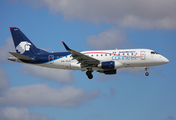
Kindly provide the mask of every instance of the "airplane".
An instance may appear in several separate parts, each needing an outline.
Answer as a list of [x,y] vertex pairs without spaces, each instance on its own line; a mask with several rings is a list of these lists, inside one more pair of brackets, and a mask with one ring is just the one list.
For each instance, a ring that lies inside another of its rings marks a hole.
[[86,74],[89,79],[93,78],[92,72],[95,71],[106,74],[107,75],[112,75],[117,73],[117,69],[123,68],[134,67],[145,67],[145,75],[147,76],[149,75],[148,70],[149,67],[152,66],[162,65],[168,63],[169,61],[167,58],[152,50],[148,49],[123,49],[105,50],[87,51],[79,52],[75,50],[71,49],[62,41],[63,44],[67,52],[57,52],[51,53],[41,49],[37,48],[23,33],[19,28],[15,27],[10,27],[11,35],[12,33],[13,41],[15,46],[16,52],[8,52],[14,56],[15,57],[8,57],[8,60],[16,62],[29,64],[44,67],[54,68],[58,69],[77,70],[86,71]]

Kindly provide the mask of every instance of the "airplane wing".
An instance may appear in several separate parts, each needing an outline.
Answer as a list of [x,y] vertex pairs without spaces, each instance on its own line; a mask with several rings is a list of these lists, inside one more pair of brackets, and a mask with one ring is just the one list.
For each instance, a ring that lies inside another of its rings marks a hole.
[[32,59],[28,57],[15,52],[8,52],[17,58],[24,60],[32,60]]
[[100,62],[100,61],[96,59],[89,56],[83,54],[75,50],[70,49],[62,40],[62,42],[67,51],[70,51],[68,52],[72,53],[72,57],[78,61],[78,63],[81,63],[81,66],[84,67],[93,66],[97,66]]

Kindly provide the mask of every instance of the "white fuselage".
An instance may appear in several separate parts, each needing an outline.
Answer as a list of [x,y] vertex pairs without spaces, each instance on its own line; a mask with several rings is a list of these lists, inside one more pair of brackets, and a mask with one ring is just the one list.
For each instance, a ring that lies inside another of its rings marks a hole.
[[109,75],[116,74],[118,69],[126,67],[145,67],[145,71],[146,71],[145,75],[148,76],[149,74],[147,71],[148,67],[153,66],[165,64],[169,62],[169,60],[163,56],[149,49],[123,49],[109,50],[89,51],[79,52],[73,49],[71,49],[62,41],[63,44],[65,48],[68,52],[62,52],[50,53],[41,49],[37,48],[24,34],[19,28],[15,27],[10,27],[11,32],[13,39],[16,51],[17,52],[9,52],[10,54],[14,56],[15,57],[10,57],[7,59],[16,62],[18,62],[35,65],[45,67],[60,69],[75,70],[79,70],[86,71],[86,74],[90,80],[91,79],[93,78],[92,72],[95,70],[98,72],[103,73]]
[[[114,61],[115,63],[115,69],[117,69],[127,67],[143,67],[160,65],[165,64],[169,62],[169,60],[163,56],[157,53],[152,50],[148,49],[117,49],[115,50],[108,50],[90,51],[85,51],[80,53],[84,53],[82,54],[89,56],[98,60],[102,62],[107,61]],[[47,67],[61,69],[80,70],[87,70],[87,67],[82,67],[80,63],[75,59],[70,55],[72,54],[65,56],[64,56],[55,60],[42,64],[34,64],[36,65],[44,67]],[[96,68],[95,66],[91,68],[93,69],[91,70],[102,70],[102,68],[97,66]]]

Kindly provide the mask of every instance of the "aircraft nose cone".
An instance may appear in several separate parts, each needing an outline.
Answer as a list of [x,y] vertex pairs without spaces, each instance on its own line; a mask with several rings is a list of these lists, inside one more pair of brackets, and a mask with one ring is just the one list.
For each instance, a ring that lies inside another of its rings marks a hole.
[[169,60],[168,59],[164,57],[163,60],[164,63],[169,63]]

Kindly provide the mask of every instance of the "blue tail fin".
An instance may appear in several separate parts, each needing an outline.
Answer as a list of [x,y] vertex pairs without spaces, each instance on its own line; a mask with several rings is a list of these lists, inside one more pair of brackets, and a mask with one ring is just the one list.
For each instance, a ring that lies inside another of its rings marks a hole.
[[20,54],[25,55],[35,54],[46,53],[46,51],[44,51],[40,49],[39,49],[27,38],[19,28],[15,27],[10,27],[11,32],[13,39],[16,51],[16,52]]

